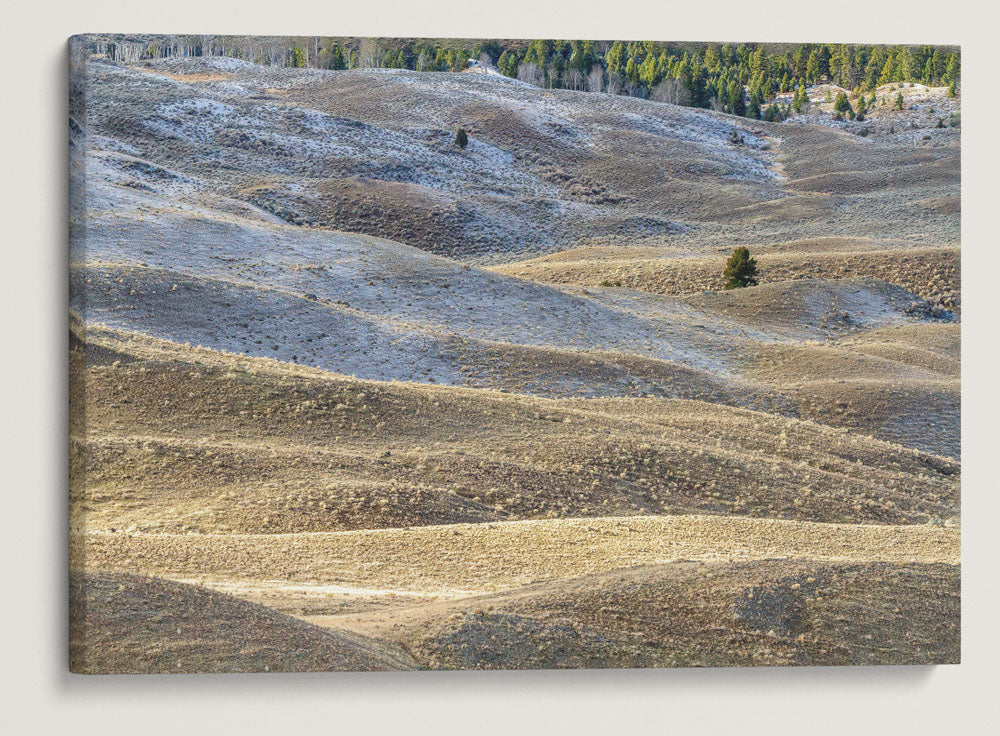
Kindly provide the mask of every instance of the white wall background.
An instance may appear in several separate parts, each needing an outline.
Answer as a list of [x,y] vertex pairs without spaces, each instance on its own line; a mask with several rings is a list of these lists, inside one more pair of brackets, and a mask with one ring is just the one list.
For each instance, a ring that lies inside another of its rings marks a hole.
[[[8,733],[296,733],[306,729],[332,733],[564,733],[572,728],[587,733],[671,732],[681,734],[976,733],[996,726],[998,666],[996,569],[1000,484],[993,460],[997,443],[997,285],[996,186],[1000,140],[996,54],[1000,32],[987,3],[849,0],[816,3],[762,0],[732,8],[721,2],[687,2],[671,8],[664,0],[502,0],[494,2],[447,0],[384,0],[345,7],[333,0],[295,2],[183,0],[131,3],[106,0],[39,1],[6,6],[2,110],[2,231],[0,348],[3,392],[0,480],[2,599],[0,606],[0,727]],[[82,678],[66,673],[66,155],[66,37],[79,32],[144,32],[564,38],[650,38],[655,40],[958,43],[963,45],[964,373],[963,431],[964,521],[963,664],[949,667],[504,673],[446,673],[212,677]]]

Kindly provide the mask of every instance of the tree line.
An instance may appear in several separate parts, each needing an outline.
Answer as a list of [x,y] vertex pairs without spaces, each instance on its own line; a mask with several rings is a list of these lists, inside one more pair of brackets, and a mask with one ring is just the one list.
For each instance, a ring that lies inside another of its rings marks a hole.
[[[269,65],[324,69],[395,68],[431,72],[462,71],[472,60],[496,66],[502,74],[537,86],[620,94],[697,107],[711,108],[738,115],[776,119],[809,106],[805,86],[820,83],[831,83],[847,89],[855,99],[882,85],[914,82],[954,88],[961,75],[961,52],[955,47],[930,46],[830,44],[674,43],[643,41],[525,40],[490,40],[287,37],[169,37],[140,39],[114,38],[94,41],[94,52],[125,61],[164,56],[230,56]],[[792,103],[784,107],[763,106],[778,93],[793,93]]]
[[858,97],[882,85],[918,82],[928,85],[952,85],[960,79],[961,61],[958,49],[928,46],[903,46],[808,44],[771,48],[758,44],[684,44],[684,48],[662,42],[614,42],[533,40],[524,47],[506,47],[496,60],[500,73],[549,88],[583,89],[650,98],[673,103],[712,108],[757,118],[767,114],[762,105],[779,93],[792,93],[797,112],[807,104],[805,86],[824,82],[839,85]]

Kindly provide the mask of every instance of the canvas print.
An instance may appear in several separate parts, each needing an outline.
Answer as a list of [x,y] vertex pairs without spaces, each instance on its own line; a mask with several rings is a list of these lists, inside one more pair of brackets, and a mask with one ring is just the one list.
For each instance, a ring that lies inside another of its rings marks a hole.
[[959,47],[798,42],[280,37],[90,34],[70,40],[70,669],[79,673],[147,673],[932,664],[960,659],[960,247],[961,55]]

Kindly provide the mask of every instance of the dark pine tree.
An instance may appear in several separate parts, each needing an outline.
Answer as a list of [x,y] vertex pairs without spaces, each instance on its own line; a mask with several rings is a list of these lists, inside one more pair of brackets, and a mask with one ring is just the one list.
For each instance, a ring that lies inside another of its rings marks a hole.
[[737,82],[730,82],[728,90],[729,106],[731,114],[742,116],[746,115],[746,106],[744,96],[744,87]]
[[757,285],[757,267],[756,260],[751,257],[747,247],[736,247],[727,262],[723,275],[726,280],[724,288],[728,290]]
[[844,92],[839,92],[835,98],[834,107],[835,112],[842,115],[846,113],[846,114],[850,115],[853,111],[847,96]]

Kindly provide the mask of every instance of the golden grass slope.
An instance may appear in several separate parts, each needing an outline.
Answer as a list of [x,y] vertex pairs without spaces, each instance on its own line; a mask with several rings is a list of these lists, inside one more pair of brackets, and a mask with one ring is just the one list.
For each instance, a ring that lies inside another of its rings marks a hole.
[[[959,462],[810,421],[702,402],[658,398],[548,399],[479,389],[365,381],[279,361],[235,355],[74,323],[71,333],[74,415],[72,427],[71,565],[74,572],[74,670],[97,672],[226,671],[407,668],[487,668],[849,664],[951,662],[959,659]],[[930,323],[847,333],[828,344],[773,345],[769,354],[746,353],[744,370],[776,383],[800,366],[796,381],[813,386],[860,359],[863,371],[954,380],[957,325]],[[742,319],[745,305],[734,304],[729,318]]]
[[76,673],[133,674],[180,672],[291,672],[344,670],[388,670],[413,668],[413,661],[397,647],[357,634],[322,629],[268,608],[194,586],[138,575],[123,573],[73,571],[70,580],[70,670]]
[[[868,276],[901,286],[920,296],[948,307],[956,306],[960,297],[960,255],[958,246],[901,248],[891,243],[886,245],[866,239],[825,238],[803,242],[794,241],[784,245],[748,245],[758,264],[760,283],[769,283],[802,278],[838,279]],[[674,250],[645,247],[581,247],[533,259],[493,267],[497,272],[551,284],[593,286],[612,285],[675,296],[722,288],[725,260],[732,249],[720,248],[717,255],[679,256]]]
[[282,581],[318,584],[328,583],[362,589],[386,589],[402,593],[457,592],[466,595],[513,588],[542,580],[567,578],[626,567],[689,560],[724,562],[792,558],[839,562],[960,563],[959,530],[929,526],[832,524],[719,516],[661,516],[579,519],[575,518],[322,533],[243,535],[111,533],[95,531],[73,537],[71,563],[125,571],[139,564],[146,573],[175,578],[233,581]]
[[678,513],[694,513],[853,523],[939,523],[959,512],[959,465],[955,461],[808,421],[694,401],[655,399],[546,399],[479,390],[356,380],[314,369],[196,349],[110,332],[96,333],[93,339],[129,360],[82,369],[76,395],[87,401],[83,425],[75,428],[71,462],[83,481],[74,487],[72,523],[77,528],[244,533],[318,531],[541,518]]
[[318,624],[392,639],[403,644],[426,667],[452,669],[810,665],[957,663],[960,658],[959,568],[940,564],[834,563],[770,560],[738,563],[687,562],[635,567],[526,586],[517,590],[461,600],[419,604],[405,608],[313,618]]

